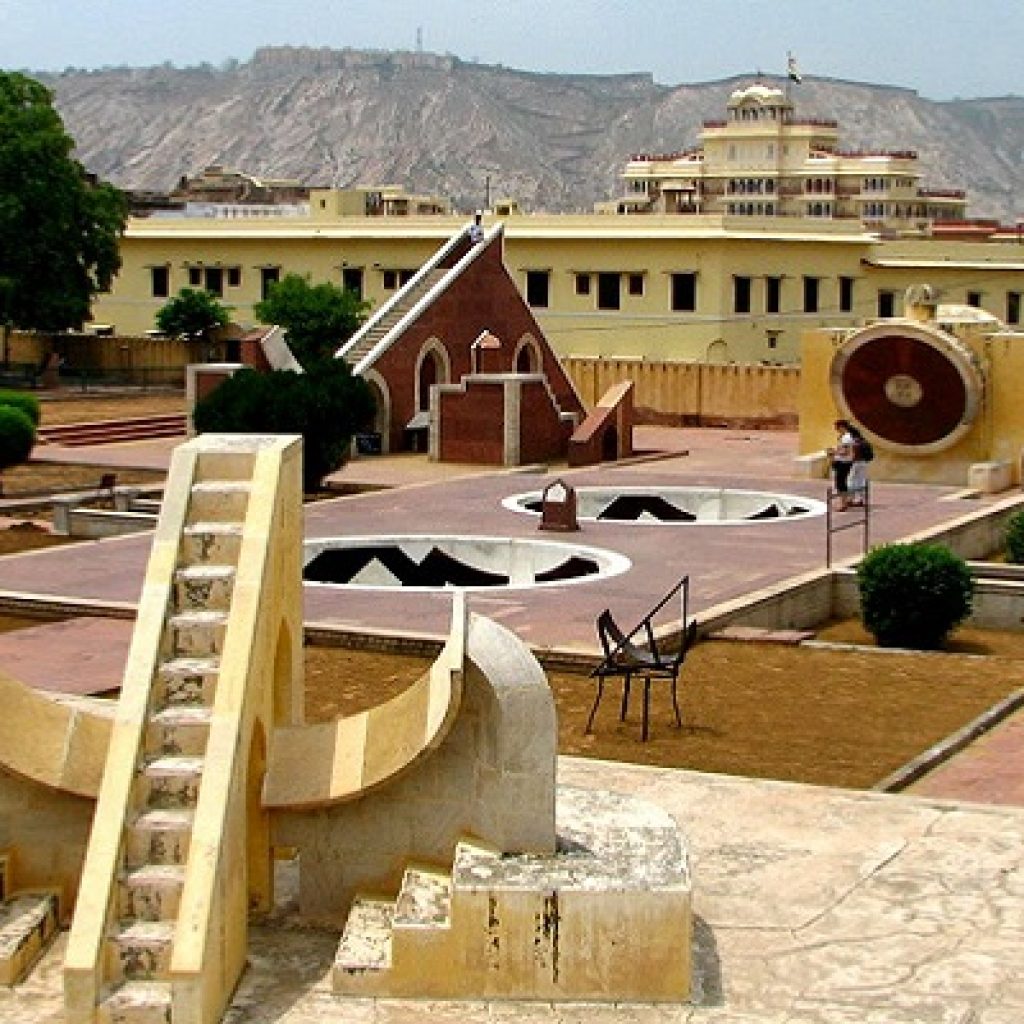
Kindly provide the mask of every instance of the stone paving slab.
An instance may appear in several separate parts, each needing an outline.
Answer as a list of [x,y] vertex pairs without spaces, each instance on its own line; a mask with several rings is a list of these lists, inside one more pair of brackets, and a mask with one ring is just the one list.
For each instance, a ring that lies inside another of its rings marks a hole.
[[954,757],[942,763],[908,788],[908,792],[924,797],[946,798],[953,796],[960,800],[1024,807],[1024,713],[1017,712],[972,743]]
[[[696,991],[691,1004],[661,1006],[523,1003],[446,1003],[405,1000],[338,1000],[330,992],[329,972],[338,936],[320,931],[258,927],[252,931],[249,966],[226,1018],[227,1024],[410,1024],[417,1022],[475,1024],[568,1024],[926,1024],[1021,1024],[1024,1012],[1024,810],[969,805],[566,758],[559,759],[560,780],[568,784],[634,794],[674,815],[690,844],[694,881]],[[40,1024],[61,1021],[60,974],[61,940],[22,987],[0,991],[0,1024]]]
[[41,690],[78,695],[97,695],[117,689],[121,685],[134,623],[129,621],[95,617],[83,617],[60,622],[46,623],[7,633],[0,633],[0,669],[21,682]]

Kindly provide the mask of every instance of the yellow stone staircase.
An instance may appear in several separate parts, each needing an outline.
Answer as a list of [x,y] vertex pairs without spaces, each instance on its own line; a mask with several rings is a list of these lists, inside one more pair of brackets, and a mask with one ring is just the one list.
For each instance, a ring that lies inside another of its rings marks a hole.
[[[248,831],[260,829],[245,811],[262,780],[252,767],[252,735],[273,727],[273,682],[254,659],[261,637],[281,635],[284,596],[301,608],[301,597],[273,586],[274,561],[296,559],[301,532],[297,523],[282,528],[282,491],[289,491],[299,520],[297,439],[219,439],[201,438],[177,451],[150,561],[96,811],[65,963],[65,999],[68,1023],[197,1024],[218,1020],[244,962],[247,913],[258,878],[247,877]],[[287,611],[291,645],[301,649],[301,612]],[[293,462],[289,488],[284,468]]]

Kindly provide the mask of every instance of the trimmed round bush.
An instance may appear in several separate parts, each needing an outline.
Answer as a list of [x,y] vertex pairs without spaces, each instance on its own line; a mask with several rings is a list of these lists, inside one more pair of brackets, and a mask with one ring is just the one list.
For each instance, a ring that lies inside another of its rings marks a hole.
[[35,440],[35,426],[25,413],[11,405],[0,405],[0,471],[25,462],[31,453]]
[[943,546],[923,543],[887,544],[874,549],[862,560],[857,570],[862,620],[880,646],[930,650],[939,648],[951,631],[969,616],[973,604],[974,582],[966,562]]
[[0,389],[0,406],[7,406],[15,408],[23,412],[34,426],[39,426],[41,412],[39,400],[36,396],[23,392]]
[[1015,564],[1024,564],[1024,509],[1011,516],[1007,523],[1005,543],[1006,549],[1006,555],[1008,562]]
[[340,360],[330,360],[317,365],[307,373],[284,371],[259,372],[252,369],[242,369],[219,385],[214,391],[196,404],[193,414],[196,430],[201,433],[244,433],[301,434],[303,438],[303,481],[306,492],[318,491],[325,476],[341,467],[348,456],[352,435],[373,419],[374,407],[372,395],[363,378],[353,377],[347,364]]

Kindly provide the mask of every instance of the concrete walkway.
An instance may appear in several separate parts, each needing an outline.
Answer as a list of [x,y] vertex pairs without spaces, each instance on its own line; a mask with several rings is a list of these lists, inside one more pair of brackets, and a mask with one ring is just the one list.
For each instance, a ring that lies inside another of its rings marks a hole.
[[[575,486],[739,488],[824,499],[828,483],[794,476],[795,435],[782,433],[651,430],[649,439],[674,455],[614,467],[530,469],[514,472],[483,471],[472,467],[437,467],[421,460],[364,459],[350,464],[335,479],[351,489],[403,484],[305,506],[307,538],[446,534],[566,542],[614,552],[627,557],[632,567],[620,575],[528,589],[483,589],[470,592],[470,608],[502,622],[534,648],[595,650],[594,621],[607,606],[623,621],[638,621],[684,574],[691,577],[692,610],[696,613],[825,566],[825,517],[772,520],[739,525],[588,522],[575,534],[541,534],[537,518],[503,508],[503,498],[540,490],[559,477]],[[149,534],[138,534],[4,559],[0,563],[0,590],[56,599],[135,603],[150,545]],[[447,634],[451,593],[394,588],[358,590],[316,585],[305,588],[306,622],[364,630],[402,632],[438,637]],[[977,509],[980,503],[951,500],[955,489],[921,485],[879,484],[873,488],[871,542],[899,539]],[[858,556],[864,539],[861,530],[849,530],[835,538],[834,561]]]
[[[563,758],[559,775],[565,783],[632,793],[673,813],[689,840],[694,878],[696,986],[692,1004],[664,1006],[337,1000],[330,993],[328,974],[338,936],[302,929],[256,928],[251,935],[249,967],[224,1022],[244,1024],[499,1024],[515,1022],[562,1024],[1018,1024],[1024,1019],[1024,811],[826,789]],[[62,939],[27,983],[13,991],[0,989],[0,1024],[40,1024],[61,1021],[60,970]]]

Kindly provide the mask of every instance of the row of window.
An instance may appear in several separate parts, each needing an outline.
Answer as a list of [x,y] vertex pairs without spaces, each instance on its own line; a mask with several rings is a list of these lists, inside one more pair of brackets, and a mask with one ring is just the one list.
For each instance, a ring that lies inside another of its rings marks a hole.
[[[633,296],[643,296],[645,289],[645,275],[641,273],[600,272],[596,273],[578,272],[575,276],[576,295],[592,295],[596,281],[597,299],[597,308],[603,310],[616,310],[621,308],[621,298],[624,278],[627,292]],[[693,272],[669,273],[670,289],[670,309],[680,312],[695,312],[697,307],[697,274]],[[532,308],[545,309],[550,307],[551,270],[526,270],[525,275],[525,294],[527,302]]]
[[[605,312],[621,309],[623,287],[629,296],[642,297],[645,293],[645,274],[637,272],[575,272],[575,293],[579,296],[596,295],[596,308]],[[219,297],[223,296],[225,287],[238,288],[242,282],[242,267],[219,267],[190,266],[188,270],[189,286],[204,289]],[[695,312],[697,308],[697,272],[670,273],[670,310],[678,312]],[[550,270],[527,270],[526,275],[526,300],[531,307],[542,309],[550,307]],[[733,313],[748,314],[753,312],[753,276],[735,275],[733,279]],[[821,278],[805,274],[802,278],[802,311],[807,314],[820,312]],[[782,310],[782,276],[764,276],[764,314],[780,314]],[[153,298],[167,298],[170,294],[170,267],[153,265],[150,269]],[[838,279],[838,312],[853,313],[855,278],[841,275]],[[414,269],[382,269],[383,290],[393,291],[405,285],[415,274]],[[1007,291],[1004,320],[1009,325],[1020,325],[1022,321],[1022,292]],[[881,288],[877,294],[877,315],[882,318],[896,316],[897,291]],[[342,286],[362,297],[364,282],[363,268],[342,268]],[[260,267],[261,298],[266,298],[272,285],[280,280],[280,267]],[[967,291],[966,304],[980,308],[984,299],[980,291]]]
[[[576,272],[575,277],[575,293],[580,296],[590,296],[596,292],[596,306],[598,310],[612,311],[620,309],[623,287],[630,296],[642,296],[645,292],[645,274],[629,272]],[[697,308],[697,272],[669,273],[670,310],[677,312],[695,312]],[[525,277],[527,303],[534,308],[545,309],[550,307],[551,270],[527,270]],[[754,276],[734,275],[733,280],[733,313],[750,314],[754,312]],[[822,286],[824,279],[813,275],[803,275],[800,282],[802,313],[813,314],[821,312]],[[778,314],[783,312],[783,276],[769,275],[763,278],[763,314]],[[837,280],[837,312],[852,313],[854,309],[856,279],[851,276],[839,276]],[[897,315],[897,290],[879,288],[876,299],[877,317],[891,317]],[[1005,323],[1018,326],[1022,321],[1022,292],[1006,292]],[[966,304],[981,308],[983,298],[981,292],[967,291]]]
[[[205,290],[220,298],[224,297],[226,288],[238,288],[242,286],[243,270],[242,266],[215,266],[191,265],[187,268],[188,287]],[[150,273],[151,296],[155,298],[168,298],[171,293],[171,268],[165,264],[149,267]],[[406,284],[416,273],[415,269],[389,269],[381,269],[381,284],[384,291],[394,291]],[[341,285],[346,290],[355,292],[360,299],[364,295],[364,270],[360,267],[342,267],[341,272]],[[280,280],[281,267],[256,267],[260,275],[260,296],[266,300],[271,286]]]
[[727,214],[741,216],[774,216],[776,211],[776,205],[771,202],[748,202],[744,203],[727,203]]
[[775,187],[775,181],[771,178],[735,178],[729,180],[727,190],[731,194],[753,194],[774,193]]

